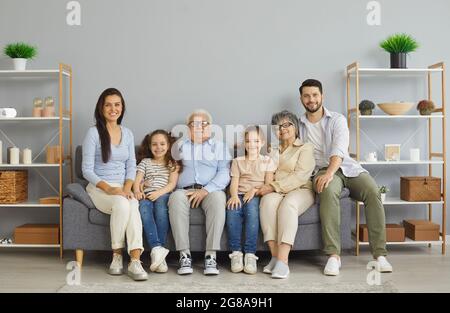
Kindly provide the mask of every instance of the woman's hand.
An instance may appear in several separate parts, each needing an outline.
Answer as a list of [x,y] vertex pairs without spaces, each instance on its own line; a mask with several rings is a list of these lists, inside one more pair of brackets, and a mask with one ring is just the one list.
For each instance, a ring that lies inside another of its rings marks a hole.
[[142,200],[145,196],[143,192],[139,190],[140,191],[136,191],[135,190],[134,195],[137,200]]
[[151,201],[155,201],[165,193],[160,192],[162,191],[157,190],[152,192],[151,192],[148,194],[146,198],[150,200]]
[[261,196],[263,196],[270,193],[274,192],[275,190],[272,185],[264,185],[260,187],[256,193],[256,195]]
[[247,203],[251,201],[254,197],[257,191],[258,190],[254,188],[252,189],[246,193],[245,194],[243,198],[244,203]]
[[232,210],[237,209],[241,207],[241,202],[238,196],[233,196],[228,200],[227,204],[227,208]]
[[109,187],[106,192],[109,195],[119,195],[124,197],[128,199],[132,199],[133,197],[133,193],[130,191],[125,191],[120,187]]

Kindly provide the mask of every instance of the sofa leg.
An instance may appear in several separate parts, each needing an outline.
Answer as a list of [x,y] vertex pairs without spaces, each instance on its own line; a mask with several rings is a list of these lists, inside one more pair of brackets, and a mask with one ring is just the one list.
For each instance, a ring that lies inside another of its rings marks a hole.
[[76,257],[76,261],[79,267],[81,268],[83,263],[83,261],[84,251],[80,249],[78,249],[75,251]]

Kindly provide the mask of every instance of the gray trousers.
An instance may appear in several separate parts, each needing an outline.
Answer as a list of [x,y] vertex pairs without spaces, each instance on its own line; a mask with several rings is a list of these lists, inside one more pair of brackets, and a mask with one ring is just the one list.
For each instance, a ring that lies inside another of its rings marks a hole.
[[[225,223],[226,201],[226,194],[222,191],[215,191],[208,194],[202,201],[200,205],[206,217],[206,250],[220,250],[220,243]],[[177,251],[188,249],[190,249],[189,237],[190,215],[190,210],[191,210],[186,192],[189,190],[178,189],[171,194],[168,202],[170,223]]]

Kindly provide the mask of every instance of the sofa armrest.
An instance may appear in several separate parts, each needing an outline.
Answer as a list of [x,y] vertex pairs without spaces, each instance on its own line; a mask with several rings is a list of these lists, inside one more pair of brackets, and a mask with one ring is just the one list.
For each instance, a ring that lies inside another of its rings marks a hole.
[[77,201],[81,202],[83,204],[88,208],[91,209],[95,209],[95,206],[90,197],[83,186],[81,184],[77,183],[72,183],[67,185],[66,189],[70,197]]

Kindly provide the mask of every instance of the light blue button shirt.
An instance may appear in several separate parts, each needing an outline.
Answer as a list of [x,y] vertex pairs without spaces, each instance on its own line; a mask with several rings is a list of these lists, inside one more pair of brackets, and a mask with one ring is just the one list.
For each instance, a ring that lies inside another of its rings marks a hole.
[[[324,140],[325,155],[328,160],[333,156],[337,156],[343,159],[343,161],[340,167],[343,173],[347,177],[356,177],[360,174],[368,171],[361,167],[357,161],[350,157],[348,151],[350,139],[348,126],[347,125],[347,121],[343,115],[336,112],[329,111],[324,107],[324,115],[320,122],[324,135],[325,135]],[[308,131],[306,126],[307,118],[305,113],[299,118],[299,127],[300,139],[306,143],[308,136]]]
[[209,192],[211,192],[225,189],[230,181],[230,164],[231,156],[229,150],[223,142],[214,139],[210,139],[200,144],[195,144],[189,139],[177,143],[183,166],[183,169],[179,177],[177,187],[181,188],[196,184],[201,184]]
[[135,148],[134,137],[131,131],[127,128],[121,126],[122,135],[120,144],[118,146],[111,144],[111,154],[110,159],[107,163],[103,163],[101,149],[101,145],[98,131],[96,127],[90,127],[83,142],[82,157],[82,172],[85,179],[95,186],[101,181],[109,183],[115,183],[124,184],[125,180],[134,180],[136,175],[136,167]]

